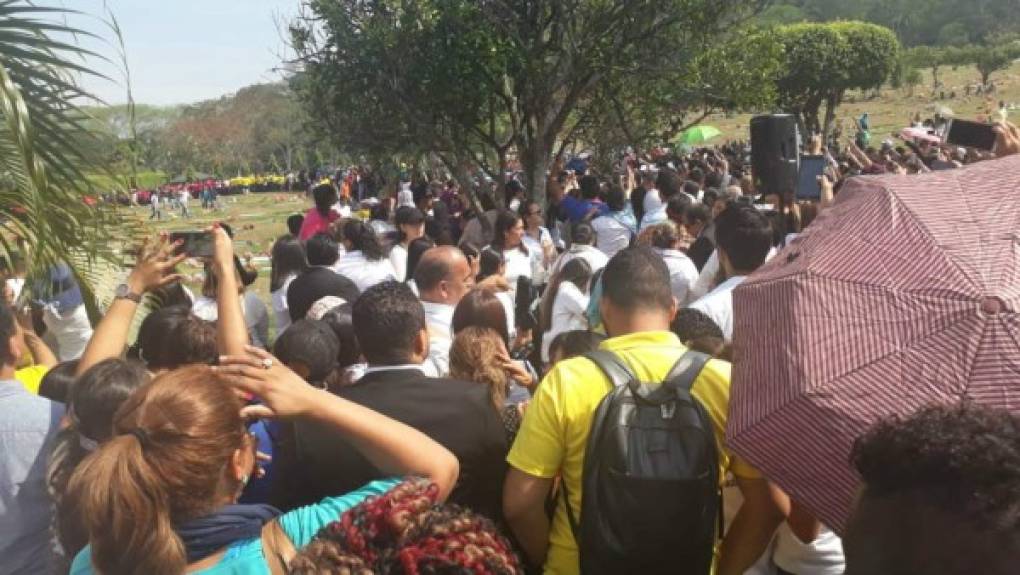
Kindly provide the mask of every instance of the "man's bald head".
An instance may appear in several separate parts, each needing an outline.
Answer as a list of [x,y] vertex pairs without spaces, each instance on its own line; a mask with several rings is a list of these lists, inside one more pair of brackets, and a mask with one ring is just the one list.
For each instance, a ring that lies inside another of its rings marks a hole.
[[414,280],[423,301],[455,306],[474,284],[470,263],[459,248],[451,246],[439,246],[426,251],[419,262],[414,275]]

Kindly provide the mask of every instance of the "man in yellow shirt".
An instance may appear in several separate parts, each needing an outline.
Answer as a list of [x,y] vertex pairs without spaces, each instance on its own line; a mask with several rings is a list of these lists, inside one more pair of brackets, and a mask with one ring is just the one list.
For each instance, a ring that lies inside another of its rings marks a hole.
[[[544,566],[544,573],[559,575],[579,574],[579,553],[560,497],[551,526],[543,507],[557,474],[566,485],[573,510],[581,509],[581,483],[585,449],[593,415],[604,396],[612,389],[611,381],[593,361],[580,357],[558,363],[543,380],[527,410],[522,426],[508,457],[510,467],[504,487],[504,515],[531,563]],[[599,348],[617,354],[643,382],[661,383],[673,366],[687,350],[668,328],[677,308],[670,289],[668,268],[660,257],[648,248],[636,247],[623,250],[610,261],[602,276],[601,314],[609,337]],[[720,575],[741,574],[762,555],[784,515],[785,497],[773,488],[750,466],[729,454],[723,446],[729,399],[730,364],[720,361],[709,361],[695,381],[691,394],[701,402],[712,422],[719,448],[720,478],[732,471],[745,500],[723,541],[717,569]],[[684,566],[677,565],[677,572],[684,573]]]

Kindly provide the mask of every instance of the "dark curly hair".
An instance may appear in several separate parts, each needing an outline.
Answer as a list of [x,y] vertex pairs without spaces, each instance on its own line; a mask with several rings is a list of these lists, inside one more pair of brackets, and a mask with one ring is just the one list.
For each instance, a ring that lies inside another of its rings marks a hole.
[[863,478],[868,496],[885,497],[910,494],[919,495],[932,506],[983,529],[1010,531],[1020,530],[1020,417],[1007,411],[967,404],[962,406],[928,407],[905,419],[895,418],[881,422],[857,440],[851,454],[851,462]]
[[331,523],[318,532],[314,540],[291,561],[288,572],[295,575],[325,573],[355,573],[359,575],[475,574],[514,575],[524,572],[509,543],[491,521],[457,505],[436,503],[439,488],[421,479],[411,479],[400,484],[381,496],[370,498],[343,514],[339,520]]

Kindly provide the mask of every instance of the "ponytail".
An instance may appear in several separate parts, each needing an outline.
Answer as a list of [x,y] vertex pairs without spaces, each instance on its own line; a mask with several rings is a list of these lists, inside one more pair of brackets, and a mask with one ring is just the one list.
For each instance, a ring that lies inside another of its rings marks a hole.
[[172,525],[200,517],[216,509],[227,495],[236,494],[241,485],[233,479],[224,477],[224,471],[237,449],[251,448],[240,412],[242,404],[230,388],[222,384],[208,366],[190,366],[166,373],[137,389],[118,409],[113,427],[113,436],[82,461],[71,477],[64,503],[78,514],[91,544],[92,564],[103,574],[136,573],[163,575],[184,573],[187,563],[185,548]]
[[187,567],[184,545],[173,529],[168,497],[164,487],[164,481],[147,462],[143,444],[144,432],[115,436],[98,451],[86,458],[71,477],[68,494],[71,503],[80,510],[89,536],[93,564],[100,573],[145,573],[155,575],[180,575]]

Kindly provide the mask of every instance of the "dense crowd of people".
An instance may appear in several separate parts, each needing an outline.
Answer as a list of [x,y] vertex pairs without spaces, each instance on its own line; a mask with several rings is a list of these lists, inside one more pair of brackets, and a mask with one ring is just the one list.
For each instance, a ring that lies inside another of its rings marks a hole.
[[[726,446],[734,320],[733,291],[833,202],[848,177],[947,169],[986,158],[922,143],[834,149],[813,138],[806,151],[826,155],[828,166],[817,202],[757,193],[746,144],[625,156],[610,175],[579,162],[553,167],[544,202],[535,202],[516,178],[466,191],[453,180],[401,185],[396,197],[358,201],[328,182],[312,187],[313,208],[287,218],[287,232],[272,246],[269,306],[249,290],[257,274],[235,256],[228,226],[210,228],[214,255],[204,259],[205,280],[198,295],[184,286],[176,268],[190,256],[163,236],[146,242],[112,304],[92,328],[79,288],[65,265],[41,279],[28,278],[18,259],[8,264],[0,324],[0,573],[573,573],[1006,574],[1020,559],[1020,417],[973,405],[927,408],[917,414],[884,422],[856,442],[852,463],[864,481],[859,503],[842,539]],[[651,394],[682,390],[686,436],[632,435],[635,452],[618,455],[630,466],[664,451],[679,469],[704,471],[681,479],[669,469],[642,484],[600,471],[616,454],[606,431],[626,434],[605,415],[625,387]],[[998,155],[1020,153],[1020,130],[1000,125]]]

